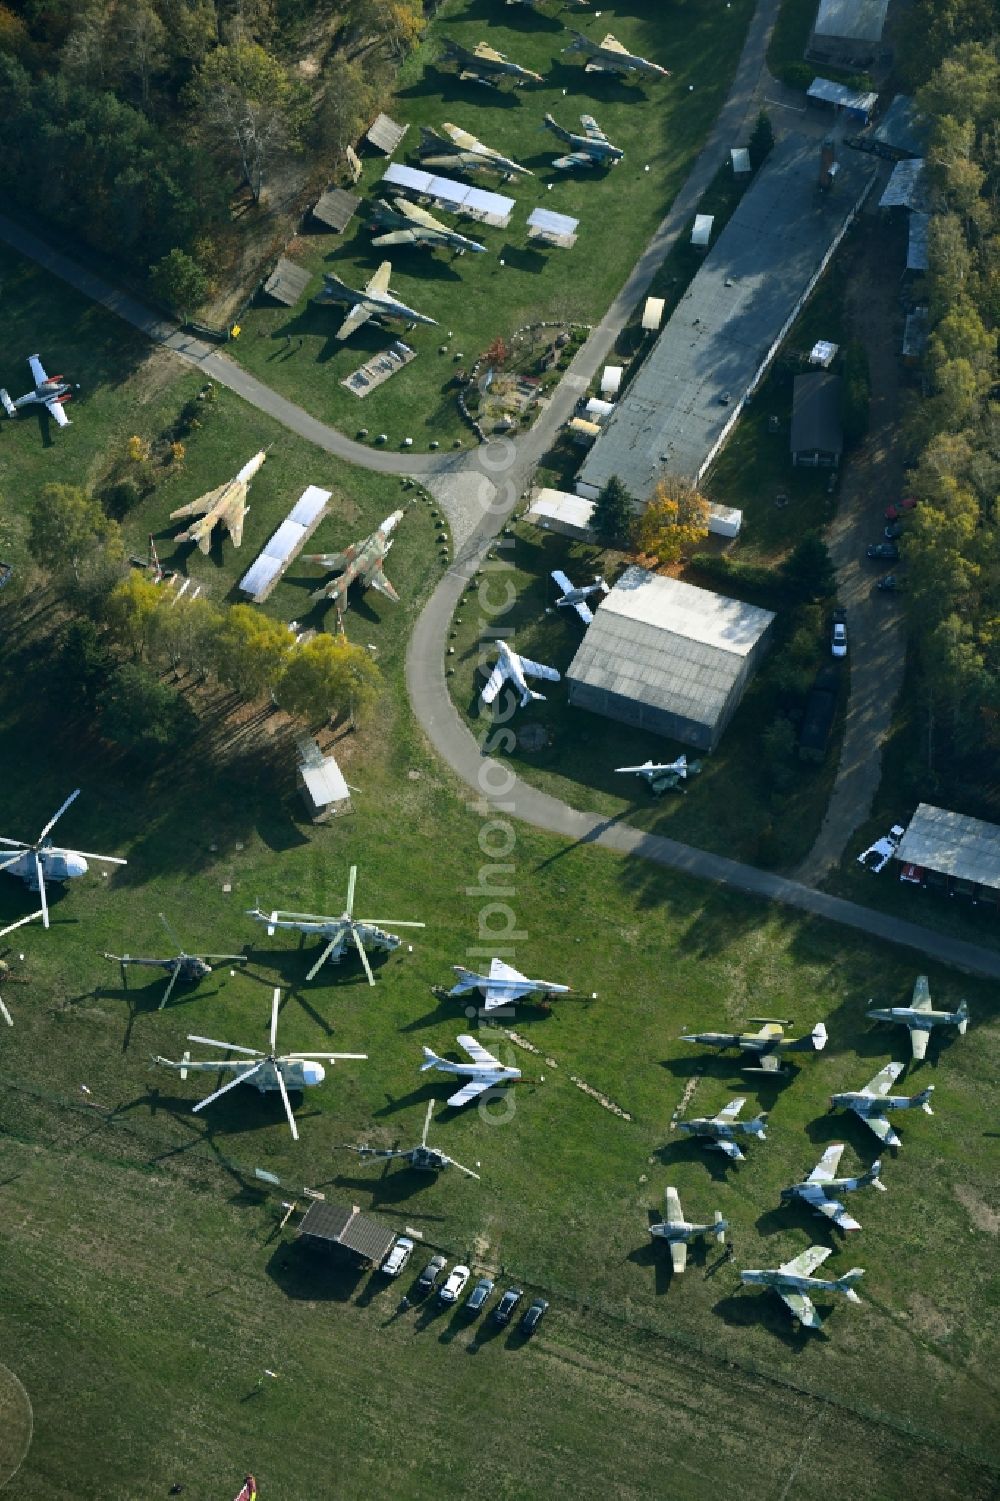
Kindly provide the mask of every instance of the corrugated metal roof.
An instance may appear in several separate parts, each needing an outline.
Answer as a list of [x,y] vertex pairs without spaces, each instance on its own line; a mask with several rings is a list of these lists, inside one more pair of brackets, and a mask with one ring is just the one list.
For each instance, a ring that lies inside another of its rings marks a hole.
[[307,765],[300,766],[299,772],[316,808],[326,807],[332,804],[349,800],[350,792],[345,780],[335,760],[331,757],[326,757],[319,766]]
[[853,111],[860,111],[867,115],[871,113],[877,103],[878,96],[876,92],[860,92],[844,85],[821,77],[815,77],[807,92],[807,97],[834,104]]
[[911,209],[924,210],[927,206],[927,196],[924,178],[925,160],[919,157],[896,162],[888,183],[879,202],[879,207],[883,208],[903,206]]
[[360,197],[341,189],[330,189],[322,195],[314,206],[312,212],[315,218],[337,232],[341,232],[351,220],[361,202]]
[[379,113],[366,135],[367,140],[378,149],[389,155],[396,149],[408,129],[408,125],[400,125],[384,113]]
[[731,148],[730,155],[734,174],[739,175],[750,173],[752,169],[748,148]]
[[923,353],[926,346],[928,334],[928,308],[924,306],[915,308],[906,316],[902,349],[902,353],[905,358],[919,358]]
[[663,469],[690,478],[700,474],[786,322],[794,313],[836,239],[872,180],[874,164],[859,153],[845,153],[834,192],[818,192],[819,147],[815,139],[792,135],[776,145],[725,226],[580,470],[579,481],[598,491],[616,474],[634,497],[646,501]]
[[841,381],[839,377],[826,371],[815,371],[796,375],[793,386],[793,403],[790,433],[790,449],[793,454],[817,451],[838,454],[842,451],[843,441],[839,407]]
[[691,236],[691,244],[697,246],[707,246],[710,241],[712,229],[714,222],[714,215],[696,214]]
[[310,271],[283,257],[278,260],[274,270],[264,283],[264,292],[284,305],[294,306],[304,294],[310,279]]
[[526,519],[540,526],[552,525],[583,537],[589,537],[595,503],[572,494],[548,488],[542,488],[534,498],[526,515]]
[[918,111],[912,97],[900,94],[895,96],[882,119],[869,134],[872,139],[900,154],[917,158],[924,158],[928,144],[929,128],[926,120]]
[[929,249],[928,245],[930,214],[914,211],[910,215],[909,223],[908,244],[906,267],[908,271],[926,271],[929,266]]
[[1000,890],[1000,826],[921,802],[917,808],[900,843],[897,853],[898,860]]
[[882,35],[889,0],[820,0],[814,31],[814,35],[840,37],[873,42],[879,41]]
[[335,1244],[369,1260],[379,1262],[386,1256],[396,1237],[395,1232],[382,1222],[361,1213],[357,1206],[345,1207],[325,1202],[313,1202],[305,1215],[299,1228],[299,1235]]

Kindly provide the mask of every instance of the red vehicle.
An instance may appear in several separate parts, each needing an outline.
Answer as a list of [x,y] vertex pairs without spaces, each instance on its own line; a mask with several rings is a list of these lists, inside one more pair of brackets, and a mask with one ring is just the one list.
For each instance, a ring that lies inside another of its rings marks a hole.
[[885,510],[885,517],[887,521],[892,522],[898,521],[906,514],[914,510],[918,503],[916,497],[905,497],[895,504],[890,504]]

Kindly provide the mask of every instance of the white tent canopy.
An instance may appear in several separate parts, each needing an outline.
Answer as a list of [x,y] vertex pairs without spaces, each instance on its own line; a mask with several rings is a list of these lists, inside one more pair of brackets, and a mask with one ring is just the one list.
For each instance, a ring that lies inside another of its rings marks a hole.
[[383,183],[431,197],[450,209],[467,213],[494,227],[507,227],[516,200],[398,163],[391,163],[382,178]]

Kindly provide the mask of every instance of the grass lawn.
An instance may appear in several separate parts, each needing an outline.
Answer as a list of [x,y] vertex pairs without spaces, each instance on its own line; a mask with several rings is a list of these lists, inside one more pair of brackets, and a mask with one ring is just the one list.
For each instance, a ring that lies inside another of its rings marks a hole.
[[[311,304],[327,269],[358,288],[372,275],[382,255],[371,247],[363,208],[343,236],[304,233],[290,252],[313,274],[305,301],[291,310],[259,303],[242,320],[242,335],[230,351],[253,371],[321,417],[346,431],[385,432],[393,446],[409,435],[418,447],[474,438],[456,410],[454,370],[471,364],[497,335],[507,338],[521,325],[542,320],[595,322],[607,308],[673,197],[718,110],[733,74],[753,6],[750,0],[734,0],[730,7],[688,6],[665,11],[656,0],[603,8],[599,22],[586,10],[577,17],[453,0],[441,6],[426,41],[404,69],[390,113],[411,127],[396,158],[414,164],[420,124],[457,123],[536,173],[506,185],[488,176],[479,184],[517,199],[511,224],[505,231],[461,223],[461,231],[485,244],[490,253],[453,258],[418,248],[393,251],[393,287],[408,305],[438,320],[439,328],[419,327],[404,337],[420,356],[362,401],[339,385],[341,380],[389,342],[390,334],[370,324],[342,345],[333,337],[344,313]],[[601,37],[610,29],[623,43],[671,68],[671,79],[640,85],[584,72],[583,60],[559,54],[568,41],[562,20]],[[481,39],[546,77],[545,85],[495,89],[459,81],[456,71],[436,62],[442,34],[472,49]],[[573,130],[582,112],[594,113],[611,140],[627,152],[614,171],[564,173],[550,167],[564,147],[541,128],[546,111]],[[526,240],[525,220],[533,208],[542,206],[580,219],[579,239],[572,251],[533,249]],[[370,200],[387,164],[382,156],[367,158],[360,189]]]

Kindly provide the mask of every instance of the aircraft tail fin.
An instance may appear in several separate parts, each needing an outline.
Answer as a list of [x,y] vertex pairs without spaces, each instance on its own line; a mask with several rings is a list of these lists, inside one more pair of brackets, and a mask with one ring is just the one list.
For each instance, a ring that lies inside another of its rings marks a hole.
[[747,1130],[762,1140],[766,1139],[766,1125],[768,1116],[767,1112],[760,1112],[757,1117],[746,1123]]
[[724,1245],[725,1241],[725,1233],[728,1226],[728,1222],[723,1217],[720,1211],[714,1211],[714,1222],[715,1228],[713,1232],[716,1240],[719,1245]]
[[920,1106],[928,1115],[933,1115],[933,1109],[931,1108],[930,1101],[935,1086],[931,1084],[913,1098],[912,1104]]
[[0,387],[0,402],[9,417],[13,418],[17,416],[17,409],[14,403],[6,389]]
[[420,1071],[425,1071],[441,1065],[444,1061],[429,1048],[423,1045],[423,1050],[425,1061],[420,1067]]
[[958,1026],[959,1033],[964,1035],[967,1030],[969,1016],[969,1012],[967,1003],[964,999],[960,1001],[956,1014],[959,1017]]
[[858,1187],[862,1187],[871,1185],[884,1190],[885,1186],[880,1180],[880,1176],[882,1165],[881,1160],[877,1159],[858,1179]]
[[844,1274],[833,1283],[834,1288],[842,1293],[851,1301],[857,1303],[861,1301],[858,1295],[854,1290],[854,1285],[864,1274],[864,1268],[854,1267]]
[[827,1028],[823,1022],[818,1022],[814,1027],[811,1034],[811,1040],[812,1046],[815,1051],[821,1051],[825,1048],[828,1038]]
[[545,701],[545,695],[529,688],[526,690],[528,697],[525,701],[525,705],[529,701]]

